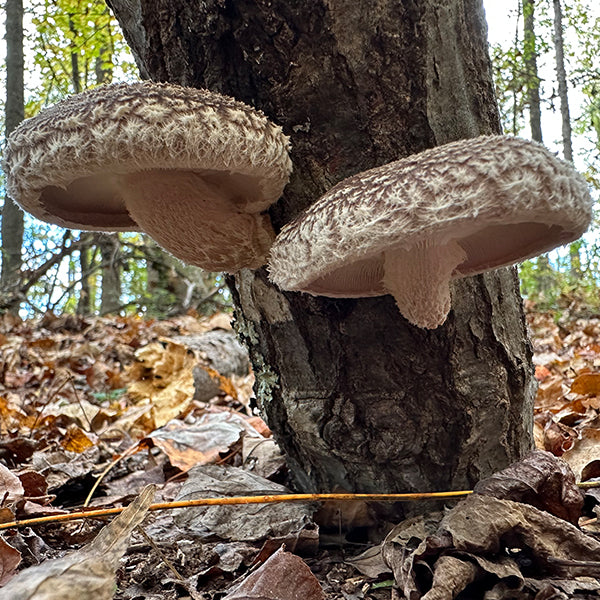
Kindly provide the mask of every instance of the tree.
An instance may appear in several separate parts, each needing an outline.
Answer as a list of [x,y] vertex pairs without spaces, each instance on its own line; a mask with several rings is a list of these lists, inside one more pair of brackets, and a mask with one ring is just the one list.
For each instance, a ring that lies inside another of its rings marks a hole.
[[572,137],[571,122],[568,95],[568,89],[564,53],[563,28],[562,8],[560,0],[553,0],[554,18],[554,41],[556,61],[556,67],[558,87],[558,92],[560,104],[563,151],[564,158],[573,163]]
[[[265,269],[241,272],[229,280],[236,307],[237,330],[248,344],[257,378],[257,396],[263,411],[287,454],[297,485],[306,490],[344,489],[367,491],[464,488],[531,449],[533,382],[530,351],[515,271],[506,269],[459,282],[454,287],[453,311],[446,325],[432,331],[411,327],[400,315],[391,297],[339,300],[280,292],[270,283]],[[294,173],[283,197],[270,213],[276,228],[280,228],[334,183],[357,172],[451,140],[501,131],[487,52],[486,27],[480,0],[420,0],[416,2],[319,0],[291,3],[284,0],[212,0],[198,5],[179,0],[109,0],[145,77],[221,91],[260,108],[291,135]]]
[[[10,134],[24,118],[24,64],[23,41],[23,5],[22,0],[7,0],[5,5],[6,9],[6,36],[7,46],[6,69],[6,87],[7,95],[6,104],[5,125],[6,137]],[[2,212],[2,224],[1,228],[2,246],[2,267],[0,277],[0,288],[6,299],[6,308],[10,311],[15,313],[19,311],[20,297],[16,291],[19,281],[19,274],[22,264],[21,249],[23,242],[24,226],[23,213],[10,198],[5,197]]]
[[[564,50],[562,9],[560,0],[553,0],[554,22],[554,41],[559,100],[560,105],[563,153],[564,159],[573,162],[572,138],[572,132],[568,93],[567,77],[565,65]],[[570,274],[573,281],[580,281],[582,276],[581,267],[581,259],[579,251],[580,247],[580,243],[574,243],[569,246],[570,268]]]
[[525,68],[526,86],[529,110],[531,134],[532,139],[541,143],[542,139],[540,95],[540,81],[537,64],[537,39],[535,33],[535,16],[534,12],[535,4],[535,0],[522,0],[522,9],[524,21],[523,52]]

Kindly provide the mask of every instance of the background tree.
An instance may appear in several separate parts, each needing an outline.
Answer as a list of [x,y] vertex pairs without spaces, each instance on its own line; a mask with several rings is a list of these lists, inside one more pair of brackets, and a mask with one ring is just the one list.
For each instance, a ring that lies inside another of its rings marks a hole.
[[[5,6],[6,14],[6,42],[7,46],[6,69],[6,85],[5,130],[7,137],[24,118],[24,64],[23,41],[23,5],[22,0],[6,0]],[[14,313],[18,312],[20,300],[17,290],[22,262],[21,254],[24,230],[23,213],[10,198],[5,197],[2,212],[1,236],[2,240],[2,262],[0,274],[0,292],[7,297],[6,309]]]
[[[259,402],[287,455],[298,485],[307,490],[340,488],[371,491],[469,487],[479,478],[517,458],[531,447],[532,367],[515,271],[506,270],[462,281],[454,287],[453,312],[444,327],[431,331],[411,327],[400,315],[391,297],[351,300],[338,300],[281,292],[269,283],[266,270],[243,271],[229,281],[236,308],[236,328],[249,346],[256,375]],[[183,0],[110,0],[144,77],[222,91],[261,109],[291,136],[294,173],[281,201],[270,211],[276,228],[281,227],[336,182],[352,174],[451,140],[501,131],[494,98],[483,11],[479,0],[420,0],[416,2],[321,0],[292,3],[282,0],[210,1],[193,6]]]
[[[496,44],[492,46],[495,84],[500,103],[502,120],[505,131],[537,139],[542,133],[541,113],[545,113],[544,126],[548,128],[545,137],[551,148],[561,152],[566,159],[574,161],[579,170],[583,171],[592,185],[599,191],[600,185],[597,175],[600,155],[594,148],[596,138],[592,122],[594,94],[588,94],[598,80],[600,58],[599,17],[594,17],[593,4],[587,0],[538,2],[518,0],[518,11],[514,14],[515,34],[512,43]],[[599,303],[597,268],[600,259],[597,244],[588,237],[569,245],[568,252],[560,251],[525,263],[520,270],[523,292],[541,308],[563,309],[571,307],[584,312],[597,311]],[[568,88],[578,91],[575,97],[584,98],[584,102],[576,104],[574,117],[569,102]],[[551,132],[558,128],[562,135],[554,140]],[[572,151],[576,141],[580,152]],[[530,127],[525,127],[526,117],[530,122]],[[560,119],[553,117],[555,112],[560,113]],[[523,10],[530,15],[524,19]],[[532,94],[532,85],[536,91]]]
[[[0,281],[0,311],[11,310],[17,313],[20,305],[26,314],[38,314],[48,310],[77,312],[88,315],[126,310],[147,313],[157,316],[188,310],[214,311],[223,298],[218,275],[186,267],[138,234],[100,234],[89,232],[74,234],[39,222],[29,216],[25,217],[25,236],[17,224],[23,222],[23,213],[10,202],[5,204],[5,217],[2,222],[4,248],[3,275]],[[5,122],[12,129],[25,116],[32,116],[45,106],[57,102],[69,94],[111,81],[114,74],[121,78],[137,78],[137,71],[113,16],[102,0],[37,0],[27,5],[29,25],[25,37],[32,52],[27,71],[33,84],[26,89],[26,105],[23,109],[22,28],[12,24],[17,20],[22,21],[22,6],[13,0],[7,4],[9,41],[9,97]],[[154,267],[168,275],[161,279],[154,278]],[[10,91],[15,87],[20,90],[20,98]],[[20,101],[21,109],[14,114]],[[20,72],[20,80],[14,77]]]

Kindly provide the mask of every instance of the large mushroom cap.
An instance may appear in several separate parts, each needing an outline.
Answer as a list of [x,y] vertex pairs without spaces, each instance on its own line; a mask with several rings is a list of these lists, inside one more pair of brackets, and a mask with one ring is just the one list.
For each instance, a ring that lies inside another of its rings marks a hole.
[[403,315],[419,326],[433,328],[443,323],[450,308],[449,281],[522,261],[580,237],[590,223],[592,203],[585,180],[567,163],[560,160],[538,143],[506,136],[489,136],[450,143],[353,176],[336,185],[297,219],[283,228],[270,251],[270,272],[272,280],[283,289],[335,297],[363,297],[393,293]]
[[244,266],[260,266],[274,237],[268,217],[259,214],[279,198],[291,172],[288,138],[260,112],[240,102],[213,92],[174,85],[143,82],[104,86],[71,97],[23,122],[10,136],[6,153],[8,194],[26,210],[41,219],[67,227],[92,230],[143,230],[181,259],[208,269],[234,271]]

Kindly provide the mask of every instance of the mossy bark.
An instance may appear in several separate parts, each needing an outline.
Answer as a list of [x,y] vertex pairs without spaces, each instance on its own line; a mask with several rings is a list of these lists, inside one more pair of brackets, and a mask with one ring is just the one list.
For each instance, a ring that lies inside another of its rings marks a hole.
[[[485,475],[516,459],[531,448],[533,382],[530,351],[515,271],[508,269],[458,282],[453,288],[453,309],[446,324],[432,331],[412,327],[400,315],[392,298],[336,300],[278,291],[263,270],[242,272],[230,280],[235,302],[237,330],[248,346],[257,377],[257,395],[265,416],[286,453],[298,487],[306,491],[340,489],[372,492],[468,488]],[[452,140],[500,131],[487,52],[486,29],[480,0],[303,0],[208,0],[200,4],[176,0],[110,0],[146,77],[224,92],[261,109],[291,136],[294,172],[282,199],[270,210],[275,227],[280,228],[335,183],[352,174]]]

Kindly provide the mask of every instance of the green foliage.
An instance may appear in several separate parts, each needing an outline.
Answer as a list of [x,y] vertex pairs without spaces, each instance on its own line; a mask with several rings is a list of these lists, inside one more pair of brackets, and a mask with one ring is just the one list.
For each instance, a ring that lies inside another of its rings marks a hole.
[[551,260],[547,255],[526,261],[520,265],[519,271],[522,295],[527,299],[533,301],[540,310],[562,311],[575,308],[580,313],[597,313],[600,309],[600,246],[594,242],[579,240],[565,249],[551,253]]
[[[592,0],[562,0],[566,65],[571,99],[584,99],[576,103],[572,102],[573,132],[579,137],[575,146],[595,147],[600,151],[600,17],[594,16],[590,9]],[[521,288],[523,295],[545,309],[563,310],[574,303],[578,306],[596,310],[600,309],[600,278],[599,274],[600,252],[595,241],[597,234],[576,242],[566,249],[523,263],[520,268]],[[554,78],[553,16],[552,2],[535,2],[535,37],[524,36],[522,29],[523,14],[512,14],[516,33],[510,42],[494,45],[491,49],[494,78],[503,127],[506,132],[518,135],[528,135],[525,125],[528,87],[537,83],[528,76],[526,58],[534,53],[540,58],[540,64],[545,66],[544,74],[551,73]],[[583,171],[596,197],[600,188],[600,153],[587,150],[576,157],[577,167]],[[546,75],[541,91],[545,109],[555,110],[556,83]],[[545,138],[561,137],[559,132],[545,132]],[[532,9],[530,3],[518,0],[525,11]]]
[[33,57],[36,83],[30,91],[27,108],[29,116],[39,111],[41,107],[57,102],[69,93],[78,92],[98,84],[111,81],[115,73],[121,79],[136,74],[135,66],[114,18],[102,0],[39,0],[30,5],[31,22],[36,30],[29,35],[30,43],[34,49]]

